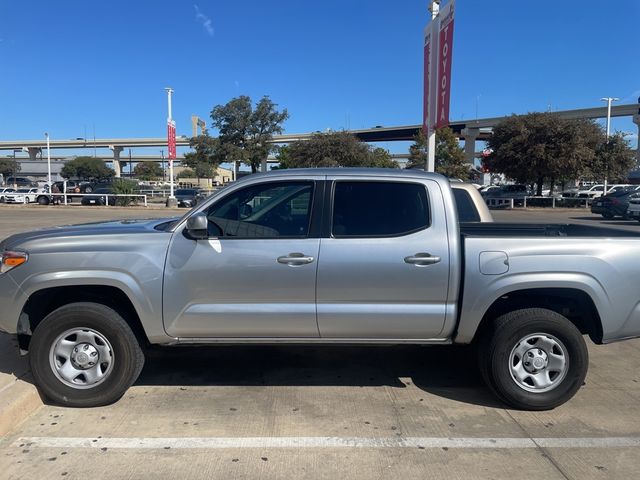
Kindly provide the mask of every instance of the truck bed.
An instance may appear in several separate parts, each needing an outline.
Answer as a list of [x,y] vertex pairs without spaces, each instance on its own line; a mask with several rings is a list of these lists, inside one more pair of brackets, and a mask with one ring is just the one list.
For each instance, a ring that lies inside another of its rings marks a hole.
[[604,238],[635,237],[640,238],[640,231],[637,232],[603,227],[577,224],[550,224],[516,223],[482,222],[484,223],[460,223],[460,232],[463,237],[600,237]]

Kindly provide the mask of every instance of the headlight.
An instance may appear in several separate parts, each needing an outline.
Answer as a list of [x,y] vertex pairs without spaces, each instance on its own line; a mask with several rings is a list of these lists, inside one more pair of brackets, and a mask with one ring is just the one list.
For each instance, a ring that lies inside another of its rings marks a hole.
[[10,251],[4,251],[0,256],[1,261],[0,264],[0,273],[4,273],[22,264],[27,262],[28,258],[28,254],[26,252]]

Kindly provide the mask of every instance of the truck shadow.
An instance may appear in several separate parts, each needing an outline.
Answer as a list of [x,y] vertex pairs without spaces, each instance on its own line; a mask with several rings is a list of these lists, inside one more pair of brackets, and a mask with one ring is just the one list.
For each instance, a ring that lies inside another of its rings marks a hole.
[[472,348],[460,346],[423,347],[412,346],[221,346],[217,347],[198,347],[154,348],[149,350],[145,367],[135,385],[216,386],[388,386],[396,388],[409,388],[412,384],[419,389],[434,395],[469,404],[498,408],[505,408],[484,385],[477,367],[476,357]]

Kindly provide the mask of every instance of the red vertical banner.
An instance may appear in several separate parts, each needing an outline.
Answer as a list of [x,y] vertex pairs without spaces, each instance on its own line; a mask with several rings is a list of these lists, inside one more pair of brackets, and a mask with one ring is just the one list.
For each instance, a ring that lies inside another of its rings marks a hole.
[[424,75],[423,82],[424,80],[423,91],[423,118],[422,129],[424,134],[428,135],[429,123],[430,97],[430,84],[433,73],[431,70],[431,53],[432,41],[431,28],[425,28],[424,45]]
[[440,24],[439,35],[437,88],[438,92],[437,99],[436,128],[441,128],[449,124],[450,94],[452,63],[454,19],[454,0],[452,0],[440,11]]
[[168,128],[168,157],[170,161],[176,159],[176,127],[174,121],[169,121],[167,126]]

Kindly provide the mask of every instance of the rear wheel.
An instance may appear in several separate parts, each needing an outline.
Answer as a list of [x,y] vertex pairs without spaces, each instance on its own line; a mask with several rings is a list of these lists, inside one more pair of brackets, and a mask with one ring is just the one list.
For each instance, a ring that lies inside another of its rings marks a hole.
[[106,405],[114,402],[120,398],[137,378],[144,364],[144,355],[137,339],[129,326],[117,312],[106,306],[95,303],[84,302],[65,305],[50,313],[35,329],[30,345],[30,365],[37,385],[46,397],[60,404],[75,407],[90,407]]
[[37,203],[40,205],[48,205],[50,202],[48,197],[44,196],[40,196],[39,198],[38,196]]
[[603,213],[602,216],[605,219],[610,220],[614,218],[614,214],[610,212],[605,212],[607,213]]
[[572,398],[584,382],[588,367],[588,351],[583,337],[578,329],[565,317],[550,310],[538,308],[530,308],[509,312],[496,319],[491,327],[486,330],[481,338],[478,346],[479,362],[484,379],[490,389],[507,403],[514,407],[526,410],[545,410],[555,408]]

